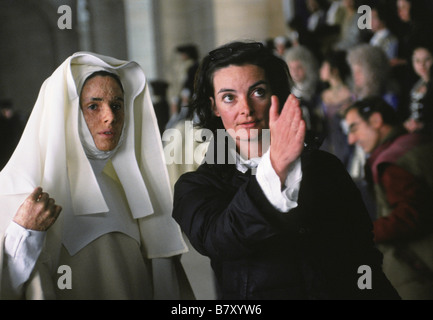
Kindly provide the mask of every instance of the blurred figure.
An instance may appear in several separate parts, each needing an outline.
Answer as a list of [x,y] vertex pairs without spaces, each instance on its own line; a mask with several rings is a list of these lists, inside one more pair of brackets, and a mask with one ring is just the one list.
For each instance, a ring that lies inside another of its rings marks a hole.
[[322,149],[332,153],[338,157],[343,163],[347,167],[350,155],[350,148],[347,142],[347,138],[343,123],[343,112],[353,101],[353,95],[347,82],[350,77],[350,69],[347,63],[345,51],[329,52],[325,57],[320,70],[320,79],[330,86],[322,92],[320,99],[320,104],[323,111],[325,140],[322,145]]
[[347,50],[361,43],[361,34],[358,25],[359,14],[357,12],[358,7],[355,3],[356,0],[343,0],[342,3],[344,10],[344,18],[343,22],[341,26],[340,35],[340,40],[335,44],[335,49],[343,50]]
[[188,113],[188,106],[192,97],[194,86],[194,77],[198,67],[198,62],[199,54],[197,46],[193,44],[187,44],[176,47],[176,52],[180,58],[179,63],[175,67],[172,83],[170,90],[171,99],[170,100],[171,105],[170,118],[166,128],[172,128],[180,121],[185,120]]
[[418,77],[412,67],[412,55],[415,48],[421,43],[433,43],[433,29],[431,17],[432,11],[424,5],[424,1],[404,0],[395,0],[398,20],[398,29],[396,33],[399,42],[398,57],[391,61],[392,69],[394,76],[397,80],[400,86],[401,96],[406,99],[400,103],[406,108],[410,102],[409,98],[411,89],[417,81]]
[[[397,95],[389,88],[390,84],[389,69],[390,71],[389,61],[386,55],[382,49],[366,44],[361,44],[349,50],[347,59],[351,69],[353,86],[352,91],[356,100],[360,100],[372,97],[382,97],[396,109],[398,105]],[[369,196],[365,182],[364,175],[365,158],[366,156],[362,148],[355,144],[352,150],[348,166],[349,173],[355,181],[364,197],[364,200],[368,207],[374,207],[374,200]]]
[[361,44],[349,50],[348,55],[348,62],[351,68],[353,83],[353,92],[357,100],[363,99],[367,97],[378,96],[382,97],[396,109],[398,105],[397,96],[394,91],[395,90],[390,83],[390,69],[389,60],[383,50],[368,44]]
[[318,39],[314,35],[313,33],[308,30],[304,22],[302,17],[299,15],[295,15],[291,20],[287,22],[288,32],[288,38],[292,45],[292,47],[301,46],[308,48],[314,55],[320,56],[320,47]]
[[307,20],[307,29],[311,34],[316,43],[315,48],[313,48],[313,53],[320,62],[323,59],[324,47],[329,40],[329,35],[330,31],[326,22],[326,14],[329,7],[329,4],[327,0],[307,0],[306,2],[307,8],[310,14]]
[[285,57],[293,83],[290,91],[299,99],[301,100],[301,107],[303,111],[303,115],[307,125],[307,130],[312,130],[317,132],[321,131],[320,118],[320,110],[318,110],[317,105],[319,90],[319,79],[318,64],[316,59],[312,52],[307,47],[301,46],[289,48]]
[[167,97],[167,90],[169,85],[166,81],[158,80],[150,81],[151,88],[151,92],[153,105],[157,119],[159,130],[161,135],[162,135],[169,120],[169,116],[170,108],[169,103]]
[[176,50],[181,56],[181,58],[184,64],[184,68],[183,82],[181,90],[188,90],[188,95],[191,99],[194,89],[194,77],[199,65],[198,58],[199,60],[199,54],[197,46],[193,44],[184,45],[178,46]]
[[279,36],[274,38],[272,43],[273,45],[273,50],[274,54],[281,58],[284,58],[288,48],[289,48],[291,44],[289,40],[284,36]]
[[345,9],[343,7],[343,0],[331,0],[330,3],[329,7],[326,14],[326,21],[327,25],[332,26],[336,26],[341,27],[341,26],[343,22],[345,13]]
[[431,11],[424,5],[422,1],[406,0],[396,0],[397,13],[400,21],[400,30],[398,35],[399,41],[399,59],[393,62],[393,64],[404,64],[409,65],[411,60],[412,53],[417,43],[424,42],[432,42],[433,40],[431,15]]
[[350,144],[357,144],[369,155],[366,168],[366,178],[376,199],[378,216],[374,223],[375,241],[384,255],[383,270],[399,293],[402,299],[433,299],[433,165],[433,147],[432,140],[423,135],[405,131],[394,110],[382,98],[368,98],[357,102],[348,108],[345,117],[349,129],[348,140]]
[[390,20],[388,11],[390,10],[382,4],[377,4],[372,7],[372,29],[373,35],[369,43],[374,46],[380,47],[386,54],[389,60],[397,58],[398,52],[398,38],[392,33],[388,27]]
[[181,57],[181,62],[178,76],[180,76],[181,82],[180,90],[177,97],[177,104],[172,104],[172,110],[170,118],[166,126],[166,133],[162,137],[165,153],[166,162],[170,180],[171,187],[173,187],[180,175],[186,172],[193,171],[197,168],[201,161],[194,161],[194,151],[200,144],[194,139],[196,131],[193,126],[194,116],[190,111],[190,102],[193,97],[194,85],[194,77],[199,65],[199,53],[196,45],[191,44],[177,46],[176,51]]
[[307,28],[310,32],[314,33],[320,29],[320,28],[326,24],[326,13],[328,8],[328,4],[327,0],[306,0],[306,2],[307,8],[310,14],[307,20]]
[[430,68],[430,80],[427,86],[427,91],[425,95],[421,100],[420,103],[424,106],[422,109],[422,119],[423,127],[418,131],[424,133],[432,137],[433,139],[433,68]]
[[427,94],[429,84],[431,80],[431,71],[433,63],[433,51],[426,46],[419,46],[413,51],[412,61],[413,67],[419,79],[415,84],[410,92],[409,116],[404,124],[406,129],[410,132],[413,132],[422,130],[426,121],[426,114],[428,114],[427,108],[431,110],[432,106],[425,105],[422,101]]
[[330,0],[328,8],[326,12],[326,18],[325,25],[321,27],[323,30],[321,34],[322,38],[321,41],[321,48],[323,55],[326,55],[329,51],[334,50],[336,44],[340,39],[340,35],[345,15],[345,9],[343,6],[343,0]]
[[24,128],[24,122],[19,115],[14,109],[12,101],[8,99],[0,100],[0,170],[5,166],[16,147],[18,143]]

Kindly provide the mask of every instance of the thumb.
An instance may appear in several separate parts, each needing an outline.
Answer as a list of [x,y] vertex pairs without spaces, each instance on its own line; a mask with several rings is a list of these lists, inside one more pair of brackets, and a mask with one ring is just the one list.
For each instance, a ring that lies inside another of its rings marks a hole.
[[277,121],[279,117],[279,102],[277,96],[273,95],[271,98],[271,106],[269,112],[269,126],[270,128],[273,124],[273,123]]

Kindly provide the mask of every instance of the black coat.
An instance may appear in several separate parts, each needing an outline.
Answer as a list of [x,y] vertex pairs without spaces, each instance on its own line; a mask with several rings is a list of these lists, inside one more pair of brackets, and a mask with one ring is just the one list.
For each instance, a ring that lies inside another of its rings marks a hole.
[[[197,171],[183,174],[175,186],[173,216],[198,252],[209,257],[217,280],[218,299],[396,299],[400,298],[381,271],[382,254],[374,247],[371,222],[359,192],[339,160],[333,156],[322,151],[307,151],[301,157],[303,174],[297,207],[288,213],[280,213],[267,200],[254,175],[241,173],[232,165],[202,164]],[[366,273],[357,269],[365,264],[372,270],[372,289],[361,290],[358,286],[358,280]]]

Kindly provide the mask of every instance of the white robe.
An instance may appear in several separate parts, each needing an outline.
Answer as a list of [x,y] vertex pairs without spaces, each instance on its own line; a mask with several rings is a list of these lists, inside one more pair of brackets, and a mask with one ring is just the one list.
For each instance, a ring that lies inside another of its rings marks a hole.
[[[2,284],[4,279],[0,278],[0,298],[55,299],[59,298],[100,299],[140,299],[144,298],[165,299],[193,298],[181,294],[190,290],[179,262],[179,255],[187,251],[179,227],[171,217],[172,205],[172,196],[157,124],[144,74],[138,64],[95,54],[81,52],[69,57],[44,83],[21,139],[9,162],[0,174],[0,269],[0,275],[4,274],[4,234],[19,206],[35,187],[42,186],[63,208],[58,220],[47,232],[44,246],[29,280],[24,285],[22,296],[11,297]],[[77,87],[89,73],[88,65],[90,70],[111,68],[120,76],[125,92],[125,140],[104,168],[103,174],[93,169],[80,141],[78,125],[80,113]],[[59,269],[60,265],[68,265],[72,272],[72,289],[59,290]]]

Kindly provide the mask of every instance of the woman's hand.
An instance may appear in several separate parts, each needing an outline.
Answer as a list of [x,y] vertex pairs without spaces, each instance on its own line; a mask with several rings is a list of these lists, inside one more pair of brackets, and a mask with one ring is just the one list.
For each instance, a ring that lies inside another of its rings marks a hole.
[[269,124],[271,137],[270,156],[272,166],[279,177],[283,186],[291,165],[301,154],[303,150],[306,131],[306,124],[302,117],[302,111],[300,107],[299,100],[291,94],[286,101],[280,115],[279,112],[279,104],[277,96],[272,96],[269,118]]
[[43,192],[42,187],[38,187],[30,194],[19,208],[13,220],[15,222],[26,229],[41,231],[46,231],[54,224],[62,209],[61,207],[55,204],[55,200],[49,197],[49,193]]

